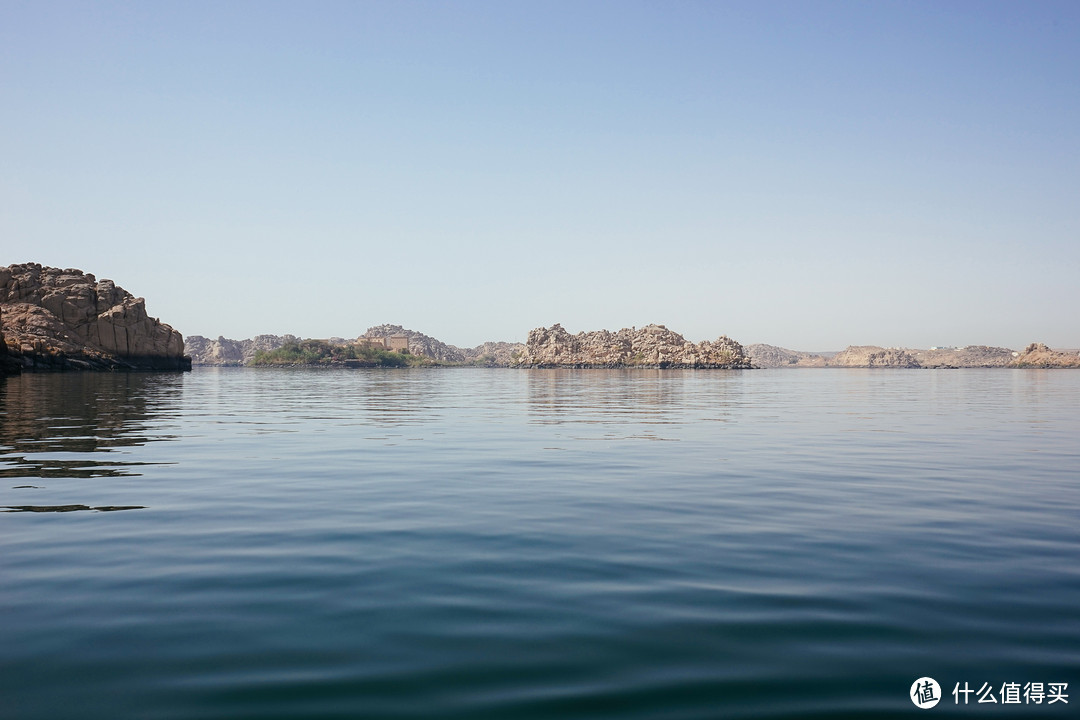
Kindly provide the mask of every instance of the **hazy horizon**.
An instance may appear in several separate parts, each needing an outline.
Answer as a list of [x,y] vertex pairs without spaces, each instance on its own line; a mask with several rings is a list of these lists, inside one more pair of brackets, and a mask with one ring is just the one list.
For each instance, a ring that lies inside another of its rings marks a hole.
[[695,342],[725,334],[746,345],[761,342],[804,351],[837,351],[851,344],[920,348],[963,345],[1080,347],[1076,309],[1080,294],[1080,5],[1068,2],[556,3],[232,3],[0,2],[0,238],[0,265],[27,262],[85,270],[146,298],[148,311],[184,334],[241,339],[264,333],[355,337],[374,324],[396,323],[464,348],[492,340],[523,341],[529,329],[560,323],[571,332],[663,324]]

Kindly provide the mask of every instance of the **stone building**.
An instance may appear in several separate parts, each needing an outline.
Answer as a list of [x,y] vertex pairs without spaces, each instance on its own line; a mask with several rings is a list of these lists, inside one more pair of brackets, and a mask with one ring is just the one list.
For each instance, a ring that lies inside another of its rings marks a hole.
[[362,347],[370,347],[388,350],[398,352],[409,352],[409,336],[405,335],[395,335],[386,337],[357,337],[356,344]]

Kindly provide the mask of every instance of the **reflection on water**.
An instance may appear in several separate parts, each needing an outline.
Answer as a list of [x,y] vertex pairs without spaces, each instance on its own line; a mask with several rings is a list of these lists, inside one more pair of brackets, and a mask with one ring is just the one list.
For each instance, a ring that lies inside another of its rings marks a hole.
[[[1031,371],[760,371],[255,370],[203,368],[182,376],[124,375],[26,376],[0,386],[0,553],[0,717],[27,720],[139,718],[531,718],[648,720],[912,717],[911,682],[933,676],[946,693],[937,715],[968,714],[949,705],[952,683],[1066,682],[1080,688],[1080,524],[1080,447],[1080,374]],[[1041,715],[1063,717],[1069,708],[1043,705]]]
[[457,405],[452,385],[444,382],[448,373],[451,377],[456,373],[453,369],[384,370],[352,370],[346,371],[298,368],[201,368],[195,378],[189,378],[191,387],[197,387],[199,408],[205,419],[233,425],[240,423],[271,426],[277,432],[315,420],[381,426],[409,425],[438,419],[445,408]]
[[49,506],[27,505],[19,506],[2,506],[5,512],[34,512],[38,513],[47,512],[56,512],[61,513],[79,511],[96,511],[105,512],[140,509],[145,509],[145,506],[102,506],[92,507],[85,505],[57,505]]
[[29,374],[10,378],[0,384],[0,478],[83,478],[128,476],[140,474],[137,468],[147,463],[123,460],[123,449],[174,438],[166,429],[170,418],[176,414],[182,386],[182,376],[170,374],[117,373],[65,373],[45,378]]
[[730,418],[733,408],[738,407],[743,386],[739,371],[613,370],[592,374],[570,369],[535,370],[527,373],[529,411],[533,414],[533,422],[541,424],[582,423],[601,424],[671,424],[706,421],[723,421]]

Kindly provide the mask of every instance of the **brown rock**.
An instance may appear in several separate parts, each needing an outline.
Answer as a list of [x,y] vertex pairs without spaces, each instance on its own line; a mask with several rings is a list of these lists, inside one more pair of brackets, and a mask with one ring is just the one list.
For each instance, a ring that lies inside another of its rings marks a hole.
[[522,343],[502,342],[489,341],[470,349],[463,350],[467,362],[477,365],[493,367],[506,367],[516,364],[517,360],[524,351],[526,346]]
[[147,315],[144,298],[136,298],[109,280],[97,281],[95,277],[79,270],[44,267],[33,262],[0,268],[0,303],[3,307],[2,321],[3,331],[24,369],[39,370],[95,369],[106,370],[190,370],[190,358],[185,357],[183,338],[179,332]]
[[1011,350],[1006,348],[976,345],[961,347],[937,347],[926,350],[915,350],[911,351],[923,368],[959,368],[982,367],[1005,367],[1013,361],[1016,354]]
[[7,343],[2,331],[3,323],[2,306],[0,306],[0,377],[19,374],[21,370],[21,364],[17,358],[8,350]]
[[876,346],[850,346],[828,361],[828,366],[845,367],[900,368],[917,368],[921,367],[917,359],[906,350],[893,348],[883,348]]
[[1080,354],[1071,352],[1067,353],[1053,350],[1041,343],[1031,343],[1025,349],[1010,365],[1010,367],[1025,368],[1080,368]]
[[407,329],[399,325],[385,324],[371,327],[357,340],[368,339],[379,339],[397,337],[408,337],[408,351],[416,355],[423,355],[444,362],[457,363],[464,362],[466,358],[465,352],[459,348],[452,346],[420,332]]
[[215,341],[199,335],[187,336],[185,343],[185,353],[191,357],[193,365],[239,366],[249,364],[257,352],[275,350],[288,343],[296,343],[300,341],[299,337],[289,334],[282,336],[263,334],[251,339],[237,340],[229,339],[219,336]]
[[825,357],[819,354],[792,350],[767,344],[752,344],[745,347],[746,352],[755,367],[762,368],[789,368],[812,367],[825,367],[827,362]]
[[530,331],[525,347],[518,359],[518,366],[547,367],[643,367],[666,368],[750,368],[750,362],[739,343],[723,335],[715,341],[705,341],[697,344],[689,342],[681,335],[661,325],[649,325],[642,328],[625,328],[615,332],[604,330],[571,335],[559,323],[549,328],[538,328]]

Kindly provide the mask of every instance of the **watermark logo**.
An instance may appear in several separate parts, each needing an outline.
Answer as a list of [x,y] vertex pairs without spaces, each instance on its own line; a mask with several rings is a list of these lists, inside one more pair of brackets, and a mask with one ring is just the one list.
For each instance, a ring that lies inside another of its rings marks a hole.
[[935,707],[941,701],[941,688],[937,681],[929,677],[921,677],[912,684],[910,691],[910,696],[914,704],[921,709],[927,709]]
[[[1013,681],[1001,683],[998,690],[990,682],[982,682],[978,689],[966,681],[956,683],[952,691],[955,705],[982,704],[1019,705],[1045,705],[1050,706],[1059,704],[1063,707],[1069,706],[1068,682],[1029,681],[1024,683]],[[915,706],[921,709],[934,708],[942,699],[941,687],[937,681],[929,677],[921,677],[912,684],[909,691],[909,696]]]
[[977,691],[965,680],[962,689],[958,681],[952,692],[955,704],[960,705],[962,697],[964,706],[971,702],[971,695],[976,695],[976,704],[1033,704],[1040,705],[1069,704],[1068,682],[1006,682],[1001,684],[1000,691],[996,693],[992,684],[983,682]]

